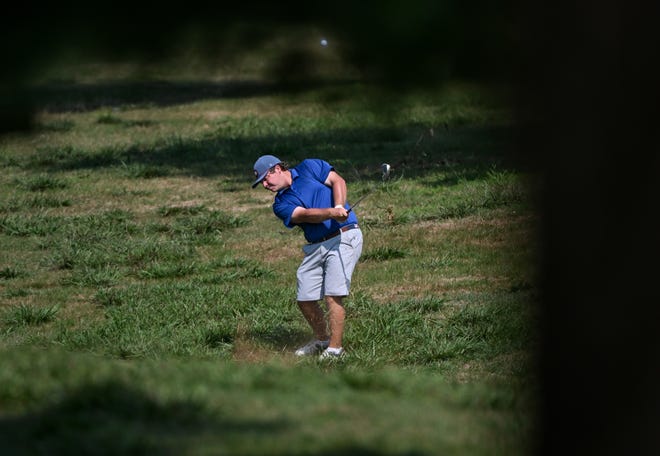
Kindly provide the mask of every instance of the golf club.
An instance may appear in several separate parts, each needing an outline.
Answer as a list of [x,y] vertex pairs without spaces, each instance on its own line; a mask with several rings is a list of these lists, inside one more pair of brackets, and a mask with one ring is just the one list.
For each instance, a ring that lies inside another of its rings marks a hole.
[[366,194],[359,198],[356,202],[351,205],[347,211],[347,213],[350,213],[359,203],[373,192],[373,189]]
[[384,163],[381,166],[382,174],[382,178],[383,182],[384,182],[389,179],[391,168],[390,164]]
[[[391,169],[390,165],[384,162],[381,166],[383,183],[389,178]],[[347,211],[349,213],[364,199],[368,196],[372,194],[376,188],[375,186],[367,193],[358,199],[357,201],[353,203]]]

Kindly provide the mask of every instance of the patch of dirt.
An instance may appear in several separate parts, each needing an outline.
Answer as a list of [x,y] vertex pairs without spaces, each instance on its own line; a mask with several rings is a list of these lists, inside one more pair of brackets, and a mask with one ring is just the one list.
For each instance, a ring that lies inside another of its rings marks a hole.
[[252,344],[249,340],[245,340],[241,338],[237,338],[234,342],[233,348],[232,359],[236,361],[251,363],[262,363],[269,360],[273,357],[273,353],[270,351]]

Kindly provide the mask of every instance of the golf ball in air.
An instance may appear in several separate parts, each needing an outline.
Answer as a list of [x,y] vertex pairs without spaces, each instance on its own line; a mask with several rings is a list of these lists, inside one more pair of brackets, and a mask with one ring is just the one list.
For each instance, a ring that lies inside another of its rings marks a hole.
[[324,47],[328,45],[328,41],[325,39],[321,39],[320,43],[322,47],[323,45]]

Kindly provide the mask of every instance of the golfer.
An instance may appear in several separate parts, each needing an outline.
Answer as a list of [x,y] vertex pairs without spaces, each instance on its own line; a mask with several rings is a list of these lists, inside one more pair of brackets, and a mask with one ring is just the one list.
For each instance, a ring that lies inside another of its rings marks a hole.
[[[320,354],[321,358],[341,357],[344,352],[342,345],[345,316],[343,300],[349,293],[352,274],[361,254],[363,239],[355,213],[346,209],[347,191],[346,182],[327,161],[319,159],[306,159],[292,169],[274,155],[263,155],[254,164],[255,179],[252,188],[262,183],[264,188],[275,193],[273,208],[275,215],[282,220],[287,228],[301,227],[307,242],[302,249],[305,255],[297,271],[297,300],[299,308],[312,329],[315,339],[294,352],[299,356]],[[325,300],[328,316],[318,304],[321,299]]]

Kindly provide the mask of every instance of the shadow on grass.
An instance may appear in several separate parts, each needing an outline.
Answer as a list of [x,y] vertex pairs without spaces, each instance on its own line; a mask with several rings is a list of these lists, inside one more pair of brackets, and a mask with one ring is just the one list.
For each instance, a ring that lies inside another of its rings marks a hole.
[[[264,329],[254,329],[250,330],[248,336],[268,345],[273,349],[284,352],[291,352],[308,342],[313,338],[312,330],[306,331],[280,326]],[[300,318],[303,318],[301,314]]]
[[179,82],[165,81],[131,81],[88,84],[68,83],[53,83],[33,89],[31,93],[33,104],[41,109],[56,113],[67,112],[84,112],[106,107],[111,108],[129,105],[146,105],[162,107],[205,100],[247,98],[280,95],[292,95],[311,90],[326,88],[337,88],[355,83],[355,80],[317,80],[311,79],[306,81],[286,82],[274,82],[254,80],[234,80],[214,83],[210,82],[184,81]]
[[[331,129],[309,133],[284,135],[267,134],[250,137],[226,137],[220,128],[205,139],[186,140],[176,137],[157,146],[144,146],[112,147],[93,152],[68,146],[61,147],[43,146],[30,155],[21,158],[20,167],[46,172],[70,170],[116,168],[131,177],[144,178],[185,175],[212,177],[223,176],[238,184],[250,185],[253,177],[251,171],[253,163],[259,156],[267,153],[275,155],[293,165],[305,158],[320,157],[332,163],[349,182],[365,180],[380,182],[380,164],[386,162],[392,165],[393,175],[408,178],[423,176],[431,172],[450,172],[464,179],[479,179],[495,165],[515,169],[519,167],[508,153],[507,127],[460,127],[437,135],[433,142],[417,148],[414,143],[421,125],[409,125],[400,127],[381,128]],[[438,182],[437,185],[452,185],[451,177],[447,182]]]
[[[380,178],[380,163],[391,163],[394,176],[417,177],[436,171],[450,171],[463,178],[478,179],[494,164],[517,168],[516,158],[511,156],[513,126],[473,123],[458,114],[440,114],[436,125],[417,123],[393,125],[384,112],[398,104],[394,101],[371,107],[382,113],[384,127],[335,128],[330,120],[320,119],[306,125],[314,131],[288,134],[291,126],[267,119],[223,117],[209,123],[209,130],[204,137],[191,139],[174,136],[156,145],[114,146],[92,151],[69,146],[40,146],[33,154],[19,159],[19,166],[46,171],[111,168],[123,168],[129,177],[142,178],[164,177],[173,175],[224,176],[239,185],[248,185],[252,179],[251,169],[255,159],[264,154],[274,154],[294,165],[304,158],[321,157],[332,163],[348,181]],[[322,89],[326,96],[351,97],[355,95],[354,80],[325,81],[313,80],[291,83],[239,80],[215,83],[209,82],[131,82],[84,85],[80,84],[58,84],[35,89],[33,96],[34,103],[46,110],[58,112],[90,110],[136,104],[163,106],[213,99],[243,98],[274,95],[290,95]],[[97,123],[109,123],[120,128],[150,128],[154,125],[148,121],[128,121],[117,115],[105,114],[98,119]],[[44,129],[72,129],[70,124],[41,125]],[[437,185],[452,185],[451,179]]]
[[166,403],[137,390],[128,388],[117,382],[109,382],[98,385],[88,386],[71,393],[49,406],[20,416],[0,419],[0,438],[3,454],[168,454],[187,453],[187,449],[203,444],[205,437],[216,444],[225,440],[222,436],[261,435],[281,431],[288,426],[283,420],[254,420],[242,421],[212,413],[201,404],[188,401],[170,401]]

